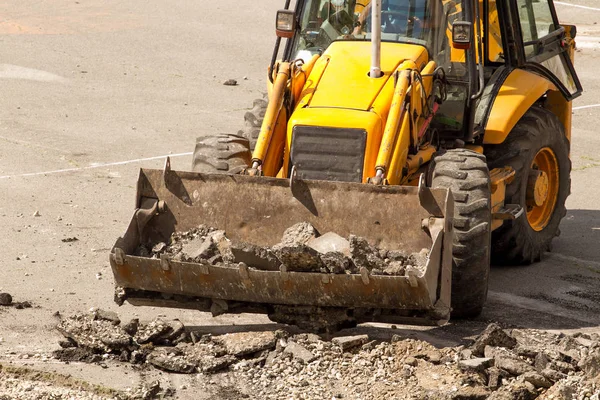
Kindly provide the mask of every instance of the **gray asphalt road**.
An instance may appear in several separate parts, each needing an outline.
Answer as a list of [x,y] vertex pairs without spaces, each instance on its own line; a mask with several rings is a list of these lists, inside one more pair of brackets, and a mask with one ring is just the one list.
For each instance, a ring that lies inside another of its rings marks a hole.
[[[0,359],[4,350],[22,352],[53,350],[57,337],[52,330],[55,310],[65,315],[95,307],[115,309],[125,317],[153,318],[160,313],[215,332],[233,329],[232,325],[257,325],[269,323],[264,317],[249,315],[213,318],[201,313],[124,306],[118,310],[112,301],[112,279],[106,256],[115,239],[123,233],[133,211],[134,190],[139,167],[161,167],[166,154],[173,154],[174,169],[188,169],[196,136],[220,132],[238,132],[246,108],[265,91],[266,69],[275,39],[273,25],[275,11],[282,5],[280,1],[264,0],[251,6],[231,0],[195,3],[182,0],[165,2],[103,0],[95,2],[58,0],[51,2],[25,0],[15,3],[0,2],[0,48],[3,56],[0,73],[0,222],[2,227],[0,263],[0,291],[11,292],[17,301],[29,300],[36,306],[32,309],[0,312]],[[600,106],[574,110],[572,194],[567,203],[569,210],[554,245],[554,252],[535,266],[515,268],[493,268],[488,307],[479,320],[426,331],[405,327],[407,334],[427,335],[441,343],[458,341],[491,320],[544,329],[586,329],[600,331],[600,137],[595,133],[600,123]],[[564,1],[590,9],[558,4],[561,21],[579,23],[582,45],[577,54],[577,69],[587,92],[575,103],[576,107],[599,105],[597,63],[600,57],[600,10],[594,0]],[[383,324],[357,328],[383,336],[396,333]],[[88,371],[69,371],[105,381],[107,373],[92,368]],[[114,386],[125,386],[139,378],[113,374]],[[222,86],[223,80],[238,79],[238,87]],[[66,243],[61,240],[74,237],[79,241]]]

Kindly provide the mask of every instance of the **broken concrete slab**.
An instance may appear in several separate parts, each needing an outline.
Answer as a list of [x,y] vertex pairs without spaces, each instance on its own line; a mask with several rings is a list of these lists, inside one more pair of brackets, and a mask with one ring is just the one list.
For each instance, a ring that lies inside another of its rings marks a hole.
[[350,243],[348,240],[333,232],[328,232],[316,238],[311,239],[305,244],[318,252],[322,254],[332,253],[330,252],[340,253],[347,257],[350,256]]
[[464,360],[460,360],[458,363],[459,368],[463,370],[470,371],[475,371],[482,372],[488,368],[494,366],[494,358],[489,358],[484,357],[480,358],[476,358]]
[[295,342],[289,341],[284,349],[284,353],[291,354],[294,358],[299,360],[305,363],[309,363],[313,361],[317,358],[311,351],[307,349],[303,346]]
[[511,358],[502,357],[498,355],[495,359],[495,366],[504,370],[516,376],[524,374],[524,373],[534,371],[534,368],[530,365],[523,361]]
[[370,340],[367,334],[363,335],[347,336],[333,338],[331,341],[341,347],[345,351],[351,349],[355,347],[361,346],[365,344]]
[[294,245],[288,245],[277,248],[276,253],[277,257],[283,265],[287,267],[288,271],[309,272],[322,272],[324,268],[323,262],[321,260],[319,253],[315,250],[303,244],[298,244]]
[[322,262],[327,272],[335,274],[352,273],[357,273],[358,271],[352,262],[348,257],[343,254],[339,252],[330,252],[325,254],[320,255],[321,262]]
[[232,253],[233,262],[238,263],[242,262],[247,265],[261,270],[274,271],[278,270],[281,263],[270,249],[246,243],[238,242],[232,242],[228,250]]
[[277,340],[275,332],[269,331],[264,332],[245,332],[229,333],[224,335],[213,337],[213,341],[221,344],[225,349],[228,354],[238,357],[274,348]]
[[136,342],[140,344],[144,344],[152,342],[158,340],[166,338],[173,330],[169,323],[159,318],[157,318],[146,325],[138,327],[135,337]]
[[312,239],[316,238],[318,235],[316,228],[311,224],[307,222],[302,222],[294,225],[286,229],[279,244],[276,246],[292,246],[300,244],[303,245]]
[[216,243],[209,237],[204,238],[202,237],[198,237],[188,242],[183,244],[181,249],[182,261],[193,262],[197,262],[208,259],[214,256],[217,251],[218,251]]
[[162,370],[173,372],[190,374],[196,372],[196,364],[185,359],[180,352],[176,352],[171,349],[160,348],[155,350],[147,356],[146,361],[150,364]]
[[509,335],[496,323],[493,323],[488,325],[484,331],[479,335],[472,347],[473,353],[477,355],[483,355],[486,346],[501,347],[511,349],[515,347],[517,343],[516,339]]
[[375,269],[382,270],[386,267],[384,261],[380,258],[379,251],[369,244],[367,240],[363,238],[354,235],[350,235],[349,239],[350,245],[350,252],[353,262],[358,269],[364,267],[370,270]]
[[528,371],[521,375],[520,378],[521,379],[532,384],[537,388],[548,388],[552,386],[552,382],[539,373],[534,371]]

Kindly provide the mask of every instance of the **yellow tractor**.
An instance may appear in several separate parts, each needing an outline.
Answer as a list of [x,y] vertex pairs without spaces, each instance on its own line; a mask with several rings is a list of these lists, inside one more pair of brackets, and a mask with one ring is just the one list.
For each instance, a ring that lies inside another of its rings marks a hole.
[[[263,312],[278,322],[299,323],[303,316],[318,315],[334,324],[370,321],[395,321],[419,324],[480,315],[486,300],[490,262],[517,265],[538,261],[556,235],[570,189],[570,163],[571,101],[583,91],[572,64],[576,27],[559,24],[552,0],[297,0],[292,8],[289,0],[276,16],[277,39],[268,74],[268,99],[258,99],[245,117],[245,127],[238,134],[198,137],[191,172],[171,171],[169,159],[163,170],[141,169],[138,185],[135,214],[125,235],[118,239],[110,255],[116,286],[116,301],[134,304],[189,308],[220,313]],[[308,221],[320,232],[362,236],[377,248],[411,252],[428,249],[426,268],[401,276],[381,276],[364,267],[358,273],[334,274],[295,271],[283,262],[278,269],[265,270],[241,263],[182,262],[164,255],[158,258],[142,257],[135,252],[140,244],[168,243],[171,236],[202,224],[225,230],[229,239],[272,247],[290,225]]]

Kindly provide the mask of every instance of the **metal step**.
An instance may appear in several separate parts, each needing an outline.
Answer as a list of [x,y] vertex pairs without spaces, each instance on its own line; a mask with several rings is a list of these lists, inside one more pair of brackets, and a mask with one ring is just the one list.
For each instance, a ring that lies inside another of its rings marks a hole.
[[498,212],[493,213],[493,219],[506,220],[515,220],[522,215],[524,211],[523,207],[517,204],[507,204],[497,211]]

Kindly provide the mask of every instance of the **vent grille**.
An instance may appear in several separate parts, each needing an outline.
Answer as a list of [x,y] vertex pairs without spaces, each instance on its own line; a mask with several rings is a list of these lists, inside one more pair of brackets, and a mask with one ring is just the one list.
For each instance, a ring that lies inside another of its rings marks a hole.
[[296,168],[297,176],[301,179],[354,182],[362,182],[364,159],[366,143],[366,131],[362,129],[355,129],[320,127],[303,126],[296,126],[293,130],[293,134],[291,150],[291,162]]

